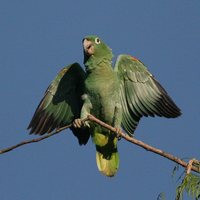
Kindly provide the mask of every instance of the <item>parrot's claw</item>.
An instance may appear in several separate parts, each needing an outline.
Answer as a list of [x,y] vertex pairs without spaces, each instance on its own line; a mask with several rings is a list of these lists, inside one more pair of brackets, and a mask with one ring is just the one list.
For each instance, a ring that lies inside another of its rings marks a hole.
[[77,118],[79,119],[75,119],[73,122],[73,126],[76,128],[86,127],[90,127],[89,122],[85,121],[84,123],[81,119]]
[[116,136],[118,140],[121,140],[122,131],[121,128],[114,128],[117,130],[115,131],[117,135]]
[[73,126],[76,128],[81,128],[83,123],[81,119],[75,119],[73,122]]
[[82,124],[84,124],[84,127],[86,127],[90,128],[89,122],[87,121],[86,121]]

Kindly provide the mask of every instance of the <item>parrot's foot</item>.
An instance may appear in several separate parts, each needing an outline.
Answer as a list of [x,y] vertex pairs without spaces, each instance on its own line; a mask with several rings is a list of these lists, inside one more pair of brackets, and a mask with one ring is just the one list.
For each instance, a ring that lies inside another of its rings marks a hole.
[[87,121],[83,122],[82,120],[78,118],[79,119],[75,119],[73,122],[73,126],[76,128],[86,127],[90,127],[89,123]]
[[116,131],[116,136],[118,140],[121,140],[122,131],[121,128],[117,127],[114,129],[116,129],[115,133]]
[[75,119],[73,122],[73,126],[76,128],[81,128],[83,123],[81,119]]

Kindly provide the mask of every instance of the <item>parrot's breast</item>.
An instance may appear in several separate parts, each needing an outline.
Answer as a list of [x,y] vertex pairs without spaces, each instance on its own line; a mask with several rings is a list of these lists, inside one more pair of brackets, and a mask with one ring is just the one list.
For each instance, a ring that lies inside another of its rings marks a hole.
[[115,106],[117,105],[115,104],[119,102],[119,86],[118,79],[114,71],[112,70],[108,70],[106,71],[97,73],[92,73],[88,75],[85,81],[85,85],[86,93],[91,102],[92,106],[91,113],[92,114],[107,123],[112,124],[114,116]]

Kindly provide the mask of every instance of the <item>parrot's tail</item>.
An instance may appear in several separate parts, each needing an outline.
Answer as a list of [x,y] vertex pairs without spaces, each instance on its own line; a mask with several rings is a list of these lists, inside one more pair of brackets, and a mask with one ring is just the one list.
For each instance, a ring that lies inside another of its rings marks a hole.
[[113,152],[110,157],[111,158],[105,158],[103,154],[98,151],[96,153],[96,160],[99,171],[105,175],[109,177],[113,177],[116,173],[118,169],[119,165],[119,156],[118,152]]
[[[99,171],[105,175],[109,177],[113,177],[116,173],[119,167],[119,155],[117,149],[117,138],[113,136],[107,137],[100,134],[96,133],[95,141],[96,145],[96,160]],[[98,144],[97,140],[101,140],[101,141],[98,146]],[[103,145],[103,138],[105,138],[104,142],[106,142]]]

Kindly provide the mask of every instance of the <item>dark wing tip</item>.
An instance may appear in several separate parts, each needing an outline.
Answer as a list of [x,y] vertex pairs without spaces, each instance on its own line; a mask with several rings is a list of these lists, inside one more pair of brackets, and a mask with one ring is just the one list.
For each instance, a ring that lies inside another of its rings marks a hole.
[[42,135],[46,133],[50,133],[52,131],[56,128],[56,124],[57,124],[53,117],[48,115],[46,112],[40,109],[36,109],[35,113],[27,129],[30,130],[29,134],[37,134]]
[[179,108],[168,94],[166,91],[157,80],[153,79],[161,94],[161,96],[157,103],[157,106],[160,107],[160,112],[161,112],[160,114],[165,117],[168,118],[174,118],[179,117],[182,113],[181,114],[181,109]]

